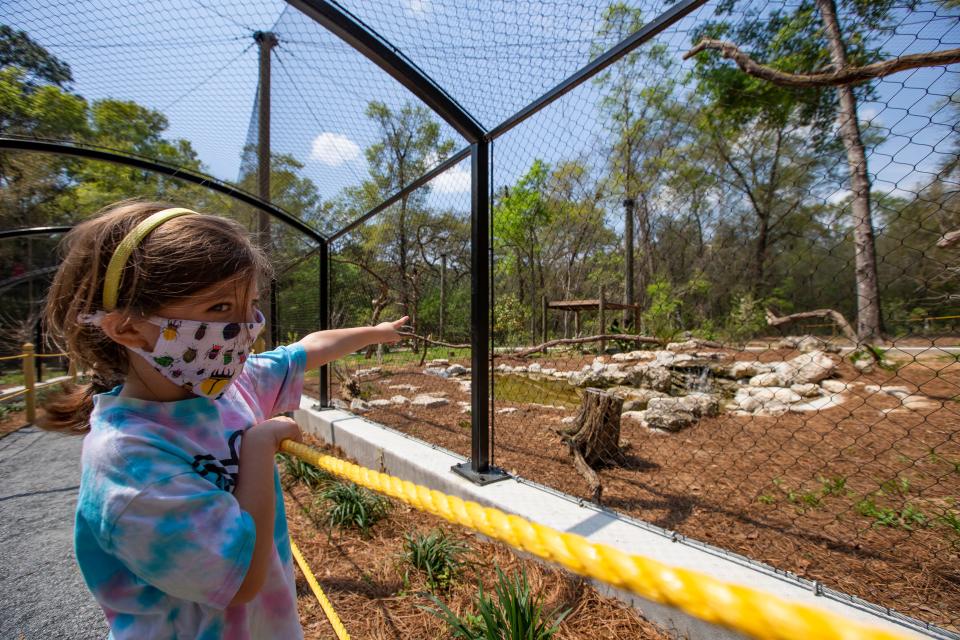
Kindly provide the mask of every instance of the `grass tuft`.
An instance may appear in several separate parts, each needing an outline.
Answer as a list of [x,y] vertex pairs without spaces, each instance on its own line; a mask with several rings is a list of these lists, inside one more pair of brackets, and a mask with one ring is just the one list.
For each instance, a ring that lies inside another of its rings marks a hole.
[[436,529],[427,534],[419,532],[405,535],[401,559],[409,566],[404,575],[404,583],[409,585],[409,572],[411,568],[425,574],[429,587],[433,590],[446,590],[456,578],[466,563],[465,557],[472,551],[467,544],[449,535],[443,529]]
[[337,482],[328,486],[320,495],[320,500],[327,502],[324,514],[324,518],[328,525],[334,528],[342,528],[355,527],[365,535],[375,523],[387,515],[390,505],[388,500],[353,483],[343,482]]
[[570,610],[544,612],[542,598],[531,594],[525,569],[518,575],[507,576],[497,567],[497,582],[494,589],[496,597],[484,592],[481,584],[474,599],[475,613],[460,617],[434,595],[429,596],[438,607],[424,609],[446,622],[453,637],[468,640],[549,640],[557,633],[559,626]]

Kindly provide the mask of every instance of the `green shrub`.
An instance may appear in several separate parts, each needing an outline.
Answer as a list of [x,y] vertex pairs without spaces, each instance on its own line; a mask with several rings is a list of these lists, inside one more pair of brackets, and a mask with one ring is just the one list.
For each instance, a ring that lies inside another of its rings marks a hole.
[[649,307],[643,312],[642,316],[648,332],[657,338],[666,342],[672,339],[679,331],[679,315],[682,302],[679,296],[675,294],[672,284],[668,280],[661,278],[647,286],[647,294],[650,300]]
[[478,585],[478,592],[474,599],[475,614],[461,617],[454,613],[434,595],[430,596],[439,609],[427,608],[428,611],[448,624],[453,637],[468,640],[548,640],[555,635],[562,621],[569,614],[569,609],[561,612],[557,609],[547,612],[543,611],[542,598],[531,594],[525,570],[519,575],[507,576],[497,567],[496,599],[483,591],[482,585]]
[[327,503],[324,513],[324,518],[330,526],[339,528],[354,527],[366,534],[373,525],[387,514],[390,504],[388,500],[353,483],[337,482],[328,486],[321,494],[321,500]]
[[440,529],[436,529],[425,535],[420,532],[405,535],[402,556],[403,561],[409,565],[404,577],[405,584],[409,584],[409,567],[426,574],[427,582],[431,589],[446,589],[458,575],[465,564],[465,556],[470,553],[470,546],[452,537]]
[[331,474],[308,463],[295,456],[279,452],[276,456],[277,462],[281,465],[284,477],[293,483],[301,482],[312,490],[320,489],[335,481],[335,477]]
[[724,333],[729,341],[738,344],[743,344],[764,330],[766,323],[764,304],[762,300],[757,300],[750,292],[734,297],[729,315],[727,319]]

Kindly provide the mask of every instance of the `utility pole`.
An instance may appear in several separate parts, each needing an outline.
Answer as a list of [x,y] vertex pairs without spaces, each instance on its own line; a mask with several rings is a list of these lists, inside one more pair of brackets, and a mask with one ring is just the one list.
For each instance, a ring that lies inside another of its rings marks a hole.
[[[625,227],[625,299],[624,303],[628,305],[635,305],[634,286],[634,209],[635,203],[634,199],[628,197],[623,200]],[[623,314],[624,331],[633,320],[634,314],[632,309],[624,309]],[[636,333],[639,329],[638,327],[634,327]]]
[[[258,167],[257,171],[258,195],[267,202],[271,202],[270,185],[270,119],[271,49],[279,42],[272,32],[257,31],[253,36],[259,47],[258,119],[258,146],[257,151]],[[269,214],[260,210],[258,217],[257,233],[260,245],[267,254],[268,258],[272,260],[272,243]],[[262,309],[267,325],[264,334],[271,343],[266,346],[273,349],[276,332],[272,310],[269,304]],[[276,298],[276,284],[271,280],[269,295],[271,301]]]

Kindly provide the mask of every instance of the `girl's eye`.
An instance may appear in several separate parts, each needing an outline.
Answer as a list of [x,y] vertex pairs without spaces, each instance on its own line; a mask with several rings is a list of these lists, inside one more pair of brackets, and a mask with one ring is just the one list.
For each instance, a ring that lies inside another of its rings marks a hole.
[[229,311],[230,307],[230,303],[219,303],[214,305],[207,310],[210,312],[214,312],[216,313]]

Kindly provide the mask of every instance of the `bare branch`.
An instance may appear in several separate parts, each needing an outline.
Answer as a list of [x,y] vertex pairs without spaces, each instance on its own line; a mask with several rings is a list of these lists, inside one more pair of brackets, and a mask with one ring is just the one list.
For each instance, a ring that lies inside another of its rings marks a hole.
[[460,349],[467,349],[471,348],[471,344],[454,344],[435,340],[429,337],[420,336],[414,333],[397,331],[397,334],[404,337],[413,338],[428,343],[449,348]]
[[822,309],[804,312],[796,313],[781,317],[777,316],[772,310],[766,309],[766,318],[769,326],[778,326],[809,318],[815,318],[831,320],[836,324],[846,338],[855,344],[859,343],[856,333],[850,324],[840,312],[832,309]]
[[960,48],[901,56],[859,67],[846,67],[837,71],[806,74],[794,74],[780,71],[757,62],[731,42],[704,38],[682,57],[687,59],[705,50],[716,50],[725,58],[733,60],[746,74],[763,79],[780,86],[799,88],[808,88],[851,85],[886,76],[901,71],[923,67],[942,66],[960,62]]
[[941,248],[945,248],[957,243],[960,242],[960,228],[946,233],[941,237],[937,243],[937,246]]
[[621,334],[603,334],[593,336],[576,338],[562,339],[557,339],[546,342],[537,346],[527,348],[515,353],[497,354],[493,357],[509,357],[522,358],[537,352],[542,351],[554,346],[566,344],[581,344],[590,342],[605,341],[621,341],[634,342],[646,344],[662,345],[664,343],[656,338],[645,336]]

